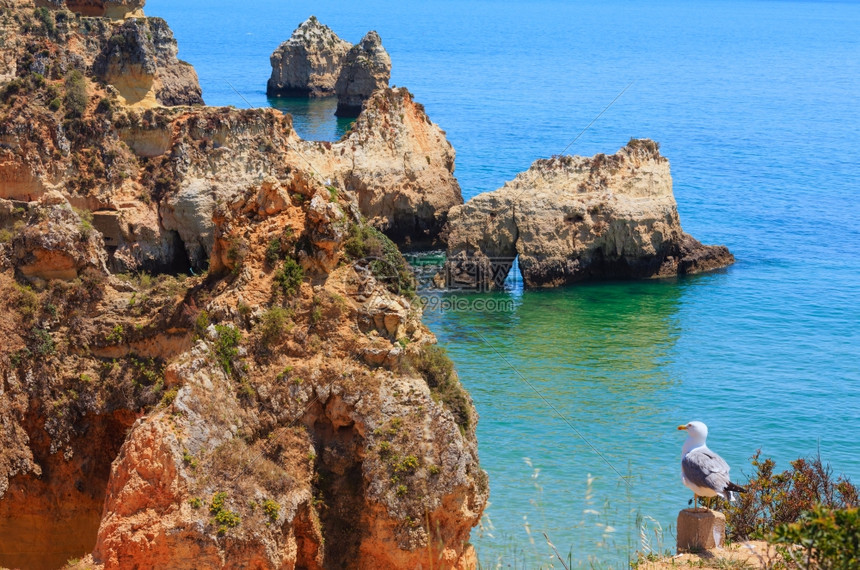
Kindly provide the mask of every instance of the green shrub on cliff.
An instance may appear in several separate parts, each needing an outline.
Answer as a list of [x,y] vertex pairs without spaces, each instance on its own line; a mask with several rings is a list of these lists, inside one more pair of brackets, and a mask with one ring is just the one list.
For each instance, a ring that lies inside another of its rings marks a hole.
[[854,569],[860,567],[860,510],[853,508],[839,510],[819,506],[803,514],[797,522],[780,526],[776,529],[771,542],[788,546],[779,549],[785,560],[802,568],[831,569]]
[[66,74],[64,81],[65,91],[64,103],[67,110],[67,115],[74,118],[82,116],[86,110],[88,100],[88,96],[86,82],[83,75],[77,70],[72,70]]
[[413,366],[425,379],[435,400],[443,402],[451,411],[458,425],[463,429],[468,429],[471,424],[471,417],[470,402],[455,373],[453,364],[444,348],[434,345],[429,345],[411,359]]
[[791,469],[781,472],[774,472],[775,462],[769,458],[762,458],[760,449],[750,460],[755,471],[746,486],[748,492],[740,495],[737,501],[727,504],[724,510],[727,521],[727,535],[734,541],[768,537],[778,526],[794,523],[799,520],[802,514],[821,506],[831,509],[842,509],[858,506],[858,489],[848,480],[842,477],[834,478],[830,467],[822,463],[820,456],[813,459],[797,459],[791,463]]
[[281,292],[287,297],[291,297],[298,293],[302,282],[304,278],[304,272],[301,266],[292,258],[287,258],[281,268],[274,276],[274,280]]
[[415,294],[416,286],[416,280],[406,261],[397,247],[387,236],[369,224],[364,222],[350,226],[349,236],[344,243],[344,250],[347,260],[367,264],[376,278],[386,284],[387,288],[394,293],[401,294],[411,298]]
[[238,349],[241,339],[241,334],[236,328],[226,325],[215,325],[217,336],[215,343],[215,351],[219,364],[226,374],[232,375],[234,371],[234,362],[238,357]]

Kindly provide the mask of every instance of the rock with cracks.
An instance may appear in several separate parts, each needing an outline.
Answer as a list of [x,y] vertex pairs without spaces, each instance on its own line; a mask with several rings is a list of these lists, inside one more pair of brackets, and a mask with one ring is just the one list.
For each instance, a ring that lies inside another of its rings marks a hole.
[[593,157],[565,156],[539,160],[499,190],[478,195],[462,206],[453,206],[448,215],[448,263],[440,277],[450,287],[488,289],[502,286],[516,256],[526,287],[554,287],[587,280],[658,278],[703,272],[729,265],[735,260],[725,246],[704,246],[682,230],[673,193],[668,159],[660,155],[658,144],[652,141],[633,139],[614,155],[599,154]]

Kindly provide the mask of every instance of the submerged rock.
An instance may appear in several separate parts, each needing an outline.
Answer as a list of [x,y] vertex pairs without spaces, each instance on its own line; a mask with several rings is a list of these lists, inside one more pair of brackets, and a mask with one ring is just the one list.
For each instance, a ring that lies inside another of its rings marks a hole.
[[267,95],[274,97],[318,97],[335,95],[335,87],[345,56],[352,46],[349,42],[341,39],[329,28],[319,22],[315,16],[311,16],[296,29],[288,40],[280,45],[271,56],[272,73],[267,86]]
[[343,117],[357,117],[361,111],[362,105],[375,91],[388,87],[391,73],[391,60],[383,46],[379,35],[374,31],[369,31],[359,43],[351,48],[345,58],[335,89],[338,99],[336,115]]
[[653,141],[633,139],[615,155],[599,154],[593,157],[565,156],[539,160],[499,190],[478,195],[465,204],[451,209],[448,215],[448,262],[443,275],[449,287],[490,288],[501,286],[517,256],[526,287],[554,287],[585,280],[665,277],[702,272],[730,265],[735,259],[725,246],[704,246],[682,230],[673,193],[668,160],[659,154],[659,145]]

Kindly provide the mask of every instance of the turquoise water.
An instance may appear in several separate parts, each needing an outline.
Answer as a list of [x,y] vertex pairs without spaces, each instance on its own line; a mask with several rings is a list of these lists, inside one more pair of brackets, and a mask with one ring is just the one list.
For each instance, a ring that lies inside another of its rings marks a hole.
[[[739,262],[727,271],[680,280],[590,285],[548,292],[525,292],[513,282],[510,290],[481,298],[504,302],[497,311],[429,311],[426,320],[451,354],[481,416],[478,432],[482,464],[490,475],[492,504],[473,538],[483,562],[533,567],[552,563],[541,532],[546,532],[562,553],[582,563],[593,557],[619,567],[639,543],[631,511],[652,517],[667,530],[690,496],[679,480],[680,423],[699,418],[711,426],[710,444],[730,462],[741,479],[749,457],[759,446],[784,468],[790,459],[819,452],[837,470],[860,482],[860,194],[857,181],[860,162],[860,4],[774,1],[637,2],[489,1],[251,3],[149,0],[146,13],[166,18],[178,36],[181,57],[197,67],[208,104],[246,106],[229,82],[253,105],[269,105],[265,92],[269,53],[311,12],[353,43],[369,29],[378,30],[393,60],[392,84],[408,86],[457,149],[457,173],[465,198],[498,187],[536,159],[558,153],[632,81],[630,88],[568,149],[570,153],[614,152],[632,136],[658,139],[671,164],[684,229],[706,243],[725,243]],[[326,121],[320,104],[279,103],[295,112],[297,129],[309,138],[335,139],[346,125]]]

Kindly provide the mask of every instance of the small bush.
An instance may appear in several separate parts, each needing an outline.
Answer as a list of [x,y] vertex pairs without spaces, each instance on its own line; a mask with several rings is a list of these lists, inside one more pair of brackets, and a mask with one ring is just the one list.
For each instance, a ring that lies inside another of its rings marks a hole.
[[269,499],[263,501],[262,507],[265,514],[269,519],[272,524],[278,521],[280,507],[278,503]]
[[45,356],[53,354],[55,351],[55,343],[49,331],[41,328],[34,327],[31,332],[33,340],[33,346],[32,344],[33,353],[38,356]]
[[66,74],[64,81],[65,91],[64,103],[67,110],[67,115],[74,118],[80,117],[85,113],[88,102],[88,97],[86,81],[81,73],[75,69]]
[[274,276],[274,281],[281,292],[287,297],[291,297],[297,294],[304,278],[304,272],[301,266],[292,258],[287,258],[282,267]]
[[260,324],[260,339],[263,345],[267,347],[277,341],[285,331],[287,323],[291,315],[289,311],[281,307],[272,307],[263,314]]
[[465,430],[471,425],[471,407],[468,399],[454,371],[454,366],[444,349],[435,345],[429,345],[411,359],[412,364],[419,373],[423,376],[431,390],[431,394],[435,399],[444,403],[452,412],[458,425]]
[[[772,542],[789,546],[780,550],[785,560],[802,568],[829,569],[852,569],[860,567],[860,512],[857,508],[841,509],[834,509],[818,506],[802,515],[797,522],[779,526],[771,538]],[[803,548],[795,548],[798,544]]]
[[238,357],[238,347],[241,340],[241,335],[239,331],[233,327],[225,325],[215,325],[217,336],[215,343],[215,350],[218,361],[221,367],[227,375],[232,375],[234,371],[233,364]]
[[273,238],[269,243],[266,250],[265,259],[270,266],[274,266],[277,261],[281,258],[282,252],[281,238]]
[[858,506],[858,490],[850,481],[841,477],[834,478],[830,467],[822,463],[820,457],[813,459],[799,459],[791,462],[791,469],[780,473],[774,473],[775,462],[771,459],[762,459],[760,450],[750,459],[755,471],[746,486],[748,492],[741,494],[738,501],[728,504],[724,510],[727,520],[727,534],[734,542],[754,538],[765,538],[778,527],[798,521],[803,513],[821,506],[831,509],[841,509]]
[[390,291],[410,297],[414,295],[416,287],[416,280],[406,261],[397,247],[390,239],[377,229],[366,223],[352,225],[349,232],[349,236],[344,243],[344,251],[348,260],[368,264],[374,276],[385,284]]
[[201,310],[197,315],[195,319],[194,326],[195,334],[199,337],[204,337],[208,328],[210,324],[209,315],[207,311]]
[[210,503],[210,514],[214,515],[213,521],[218,527],[218,534],[224,535],[228,528],[233,528],[239,525],[241,521],[241,517],[236,513],[225,508],[227,497],[226,492],[218,492],[213,497]]

